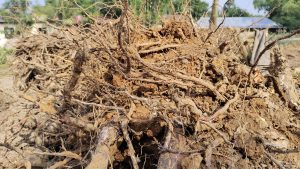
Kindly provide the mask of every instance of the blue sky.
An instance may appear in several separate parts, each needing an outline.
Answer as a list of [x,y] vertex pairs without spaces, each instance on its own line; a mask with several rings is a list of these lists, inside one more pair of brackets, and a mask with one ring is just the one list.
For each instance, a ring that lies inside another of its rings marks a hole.
[[[28,0],[34,4],[43,5],[44,4],[44,0]],[[2,8],[2,4],[7,1],[9,0],[0,0],[0,5]]]
[[[263,14],[263,12],[259,12],[258,10],[254,9],[253,2],[253,0],[235,0],[235,4],[239,7],[243,9],[244,9],[250,13],[255,15],[259,14]],[[30,1],[34,4],[40,4],[40,5],[44,4],[44,0],[32,0]],[[219,0],[220,2],[219,7],[220,5],[220,9],[222,7],[227,0]],[[211,4],[213,0],[203,0],[209,3],[211,6]],[[6,1],[8,0],[0,0],[0,5],[1,5]]]
[[[253,3],[254,0],[235,0],[235,2],[236,6],[237,6],[247,11],[252,14],[256,15],[258,14],[262,14],[265,12],[259,11],[258,10],[254,8]],[[227,0],[219,0],[219,4],[220,8],[222,7]],[[213,0],[203,0],[209,3],[211,5]]]

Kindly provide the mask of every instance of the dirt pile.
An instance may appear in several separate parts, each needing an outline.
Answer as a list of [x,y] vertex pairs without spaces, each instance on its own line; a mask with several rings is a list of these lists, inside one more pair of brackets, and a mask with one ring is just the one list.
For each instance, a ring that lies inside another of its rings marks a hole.
[[72,167],[103,168],[182,168],[188,169],[207,168],[300,168],[299,141],[299,118],[286,105],[277,93],[273,83],[263,77],[259,71],[255,71],[248,82],[249,67],[241,62],[240,42],[237,38],[239,31],[222,29],[212,33],[207,30],[199,30],[194,28],[192,23],[173,20],[165,23],[160,29],[150,29],[121,18],[120,20],[102,20],[101,23],[63,28],[50,35],[41,35],[25,38],[19,44],[16,51],[16,83],[23,92],[23,97],[32,102],[30,109],[31,113],[22,122],[20,131],[27,129],[27,133],[20,136],[18,143],[6,142],[6,149],[29,147],[40,150],[21,152],[24,164],[40,167],[58,168],[64,166]]

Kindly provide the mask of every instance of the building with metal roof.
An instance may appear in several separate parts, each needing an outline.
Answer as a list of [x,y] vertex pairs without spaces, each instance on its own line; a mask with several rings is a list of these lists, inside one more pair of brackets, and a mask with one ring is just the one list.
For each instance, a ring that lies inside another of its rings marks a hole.
[[[223,23],[221,27],[226,28],[239,28],[258,29],[280,29],[284,27],[268,18],[262,17],[225,17],[224,23]],[[209,26],[209,22],[210,18],[206,17],[202,18],[197,21],[197,25],[201,28],[208,28]],[[220,18],[222,17],[218,18],[217,19],[217,25],[218,25],[222,22],[224,18]]]

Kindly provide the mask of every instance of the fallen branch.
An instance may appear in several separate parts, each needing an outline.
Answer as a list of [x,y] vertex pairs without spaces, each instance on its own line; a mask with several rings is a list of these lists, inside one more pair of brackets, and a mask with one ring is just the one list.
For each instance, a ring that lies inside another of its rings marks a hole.
[[152,53],[157,52],[170,48],[175,48],[180,46],[182,45],[174,44],[171,44],[167,45],[155,48],[152,49],[139,51],[138,53],[142,55]]
[[131,159],[132,163],[134,169],[139,169],[138,162],[139,161],[135,155],[135,151],[133,147],[132,143],[129,136],[128,129],[128,119],[124,118],[120,120],[122,121],[121,123],[121,127],[123,134],[123,136],[127,144],[129,150],[128,153]]

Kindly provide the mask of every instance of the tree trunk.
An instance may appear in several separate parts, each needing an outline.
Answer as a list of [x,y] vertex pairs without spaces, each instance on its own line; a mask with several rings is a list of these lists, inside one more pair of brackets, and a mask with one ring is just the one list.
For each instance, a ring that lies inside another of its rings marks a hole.
[[214,0],[213,2],[211,14],[210,21],[210,29],[215,29],[217,24],[218,7],[218,1],[220,0]]

